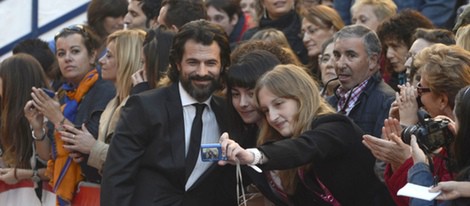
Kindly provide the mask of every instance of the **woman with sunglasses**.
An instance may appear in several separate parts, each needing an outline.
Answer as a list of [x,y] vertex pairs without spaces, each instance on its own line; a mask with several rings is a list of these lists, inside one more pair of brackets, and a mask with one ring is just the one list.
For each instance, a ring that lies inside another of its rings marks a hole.
[[[65,82],[60,90],[57,98],[52,98],[39,88],[33,87],[31,95],[32,97],[32,107],[36,108],[42,115],[32,120],[41,125],[43,121],[42,116],[55,126],[55,131],[51,146],[52,153],[51,158],[47,157],[41,157],[49,160],[47,174],[51,179],[50,183],[57,195],[57,200],[59,205],[69,204],[72,200],[79,182],[84,181],[98,183],[102,180],[96,168],[87,166],[88,155],[66,148],[67,142],[63,141],[65,130],[70,130],[75,127],[86,128],[97,139],[99,122],[101,115],[107,104],[115,95],[115,89],[111,82],[105,81],[101,79],[95,66],[97,53],[100,46],[98,38],[87,26],[79,25],[75,25],[63,29],[55,36],[56,48],[56,55],[61,73],[64,78]],[[76,134],[71,137],[75,138]]]
[[[470,135],[470,130],[468,126],[470,125],[470,87],[468,86],[459,91],[456,96],[453,112],[456,118],[455,124],[449,124],[449,128],[454,133],[455,137],[452,142],[452,145],[449,149],[449,153],[451,154],[448,166],[449,171],[456,176],[454,176],[453,180],[458,181],[470,181]],[[427,157],[417,142],[416,137],[411,136],[412,157],[414,165],[410,169],[408,175],[408,182],[428,187],[438,185],[432,173],[432,168],[429,163]],[[434,188],[434,193],[442,189],[443,194],[437,199],[454,199],[450,201],[440,202],[440,205],[469,205],[470,203],[469,194],[465,195],[466,192],[460,192],[455,191],[453,195],[447,190],[441,186],[447,184],[450,182],[440,183],[441,188]],[[429,206],[436,205],[437,201],[426,201],[411,197],[410,206]],[[448,196],[453,196],[452,198]]]
[[[411,157],[411,153],[410,146],[402,141],[401,137],[402,125],[406,122],[409,126],[418,123],[418,102],[422,103],[421,109],[425,111],[433,118],[444,116],[448,119],[455,120],[453,112],[455,96],[460,89],[470,84],[470,52],[466,51],[458,46],[446,46],[442,44],[436,44],[423,50],[417,54],[413,65],[418,69],[418,73],[421,77],[417,87],[409,86],[397,96],[399,110],[401,110],[399,116],[400,120],[393,118],[386,119],[384,125],[383,133],[384,137],[381,139],[368,135],[364,135],[364,144],[370,148],[375,157],[388,163],[385,172],[385,180],[388,188],[397,205],[409,205],[409,198],[396,196],[396,192],[406,184],[407,180],[407,173],[409,169],[413,164]],[[439,155],[433,158],[433,162],[435,166],[434,175],[438,176],[443,180],[450,180],[452,176],[447,169],[445,160],[438,156],[447,156],[447,147],[433,151]]]

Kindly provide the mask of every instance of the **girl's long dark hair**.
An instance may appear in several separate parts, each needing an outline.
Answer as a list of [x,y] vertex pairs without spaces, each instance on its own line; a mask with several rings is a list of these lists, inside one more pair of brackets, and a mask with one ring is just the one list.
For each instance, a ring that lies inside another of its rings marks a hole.
[[4,60],[0,65],[0,77],[2,80],[2,93],[0,109],[0,142],[3,152],[2,158],[10,167],[21,168],[31,168],[30,161],[32,154],[32,135],[29,123],[25,116],[24,109],[27,101],[31,100],[31,89],[33,86],[39,88],[47,87],[45,74],[38,61],[31,56],[26,54],[16,54]]

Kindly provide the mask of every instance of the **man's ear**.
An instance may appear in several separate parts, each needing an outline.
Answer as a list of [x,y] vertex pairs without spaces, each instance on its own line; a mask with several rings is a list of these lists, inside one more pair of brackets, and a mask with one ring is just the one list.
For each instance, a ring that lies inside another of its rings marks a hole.
[[[230,22],[231,25],[234,26],[236,25],[239,19],[239,18],[238,14],[234,14],[231,19]],[[243,15],[245,14],[240,14]]]
[[170,29],[177,33],[179,30],[177,26],[176,25],[172,25],[169,29]]
[[370,54],[369,61],[369,70],[372,71],[377,69],[378,68],[379,68],[378,62],[379,58],[379,54],[372,54],[371,56]]
[[181,71],[180,67],[181,69],[181,63],[176,63],[176,68],[179,73]]

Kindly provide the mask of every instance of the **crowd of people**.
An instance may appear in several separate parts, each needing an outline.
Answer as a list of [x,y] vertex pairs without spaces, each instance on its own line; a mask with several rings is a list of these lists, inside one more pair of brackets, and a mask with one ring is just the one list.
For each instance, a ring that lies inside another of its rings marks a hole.
[[[379,206],[408,205],[470,205],[470,198],[470,93],[470,7],[463,1],[414,2],[391,0],[327,1],[323,0],[91,0],[87,12],[87,23],[64,27],[52,40],[28,39],[16,44],[13,55],[0,62],[0,203],[10,205],[285,205]],[[429,187],[429,192],[441,192],[435,199],[424,201],[422,197],[398,195],[398,191],[409,183]],[[207,158],[206,143],[219,156]]]

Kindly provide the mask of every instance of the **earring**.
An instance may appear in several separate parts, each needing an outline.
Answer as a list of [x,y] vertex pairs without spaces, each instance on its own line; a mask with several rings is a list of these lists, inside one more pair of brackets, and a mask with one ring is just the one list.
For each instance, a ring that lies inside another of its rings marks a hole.
[[263,18],[267,19],[265,18],[267,18],[267,12],[265,7],[264,6],[263,13]]

